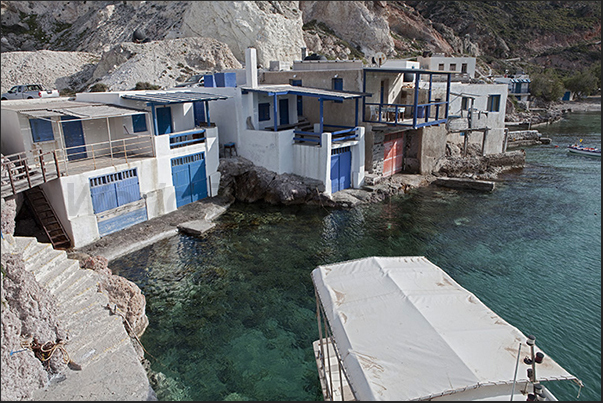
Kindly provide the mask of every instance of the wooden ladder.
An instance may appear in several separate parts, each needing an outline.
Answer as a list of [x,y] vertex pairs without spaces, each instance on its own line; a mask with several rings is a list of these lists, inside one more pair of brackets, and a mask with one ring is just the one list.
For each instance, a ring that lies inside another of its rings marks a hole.
[[71,241],[57,217],[53,209],[40,186],[36,186],[24,192],[24,193],[38,222],[42,226],[50,241],[54,249],[69,249],[71,246]]

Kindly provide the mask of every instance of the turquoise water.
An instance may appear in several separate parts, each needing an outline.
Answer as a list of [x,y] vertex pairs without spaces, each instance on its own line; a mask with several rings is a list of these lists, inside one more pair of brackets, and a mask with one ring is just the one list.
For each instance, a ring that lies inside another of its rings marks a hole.
[[601,159],[567,153],[567,145],[583,138],[583,144],[601,147],[601,121],[599,113],[573,113],[566,120],[538,129],[553,144],[526,147],[527,167],[502,175],[494,193],[483,193],[428,187],[376,204],[349,210],[330,210],[316,206],[276,207],[259,204],[235,204],[218,220],[216,228],[202,238],[179,236],[160,242],[112,262],[109,268],[139,285],[146,297],[149,325],[142,339],[154,372],[165,378],[156,390],[159,400],[322,400],[311,344],[318,337],[313,290],[310,273],[317,265],[368,256],[423,255],[445,270],[456,280],[523,333],[535,335],[540,348],[586,384],[577,399],[579,388],[570,382],[547,385],[560,400],[601,400]]

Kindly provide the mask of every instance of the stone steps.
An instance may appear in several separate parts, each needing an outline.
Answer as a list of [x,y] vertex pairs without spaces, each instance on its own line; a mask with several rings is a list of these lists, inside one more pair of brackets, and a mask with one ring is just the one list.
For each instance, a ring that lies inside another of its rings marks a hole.
[[34,237],[13,237],[14,241],[10,253],[21,253],[25,263],[25,269],[33,273],[40,286],[50,292],[56,300],[57,318],[62,328],[67,331],[68,337],[65,348],[71,360],[83,368],[79,370],[67,369],[62,373],[66,376],[59,382],[51,382],[46,388],[35,391],[31,400],[148,400],[154,396],[149,384],[146,372],[133,345],[133,339],[127,334],[121,315],[112,315],[107,307],[109,299],[106,294],[99,292],[100,275],[92,270],[80,268],[77,260],[69,259],[65,251],[53,249],[51,244],[38,243]]

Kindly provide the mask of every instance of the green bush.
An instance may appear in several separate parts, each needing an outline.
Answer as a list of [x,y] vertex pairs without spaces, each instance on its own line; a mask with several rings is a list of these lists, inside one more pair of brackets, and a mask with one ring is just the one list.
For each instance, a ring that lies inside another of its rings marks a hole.
[[90,87],[90,92],[106,92],[108,91],[108,87],[106,84],[102,83],[97,83]]
[[137,82],[135,86],[134,90],[156,90],[161,89],[161,86],[148,83],[149,82]]
[[554,70],[548,69],[541,73],[537,73],[531,77],[531,83],[530,87],[531,93],[534,97],[539,98],[547,102],[556,101],[561,98],[564,92],[564,86],[562,81]]

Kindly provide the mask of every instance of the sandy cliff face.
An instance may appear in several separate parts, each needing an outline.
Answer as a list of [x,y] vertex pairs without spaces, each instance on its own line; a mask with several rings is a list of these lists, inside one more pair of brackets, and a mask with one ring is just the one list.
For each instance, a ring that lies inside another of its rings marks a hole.
[[304,46],[302,30],[302,16],[296,1],[247,1],[225,2],[155,1],[95,1],[81,2],[59,1],[3,1],[1,6],[3,32],[2,51],[51,49],[100,53],[108,51],[117,44],[132,41],[133,34],[137,31],[150,41],[191,37],[210,37],[227,44],[240,62],[244,61],[244,51],[249,45],[258,49],[258,63],[268,67],[270,60],[292,60],[300,54],[299,49]]

